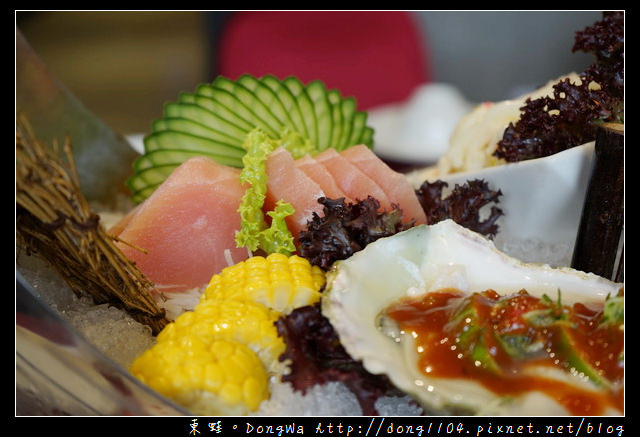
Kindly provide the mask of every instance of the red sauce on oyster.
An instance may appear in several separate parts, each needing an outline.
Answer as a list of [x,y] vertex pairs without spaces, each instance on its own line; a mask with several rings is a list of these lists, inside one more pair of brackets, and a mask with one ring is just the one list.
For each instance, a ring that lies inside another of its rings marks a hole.
[[[387,315],[415,338],[420,370],[430,376],[444,378],[466,378],[475,380],[498,395],[513,395],[534,390],[543,392],[564,406],[572,415],[601,415],[608,406],[624,412],[624,321],[611,319],[611,314],[604,311],[604,305],[593,306],[579,303],[568,306],[547,297],[539,298],[530,295],[524,290],[504,297],[492,290],[466,295],[455,289],[445,289],[418,297],[404,299],[387,308]],[[541,376],[540,372],[531,372],[532,366],[549,366],[588,380],[594,386],[594,390],[559,379]]]

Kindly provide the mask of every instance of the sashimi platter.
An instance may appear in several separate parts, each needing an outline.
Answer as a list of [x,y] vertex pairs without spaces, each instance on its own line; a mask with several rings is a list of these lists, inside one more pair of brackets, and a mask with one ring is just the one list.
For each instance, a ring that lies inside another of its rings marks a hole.
[[[608,165],[603,178],[597,163],[624,154],[624,13],[605,13],[600,21],[576,33],[574,50],[594,55],[594,63],[583,72],[571,72],[516,100],[480,103],[458,121],[446,152],[430,167],[401,172],[376,152],[376,131],[355,98],[325,86],[321,78],[306,83],[294,76],[220,76],[180,95],[163,107],[133,158],[121,166],[127,173],[113,199],[96,199],[82,183],[83,162],[73,156],[79,140],[70,135],[64,144],[48,144],[19,113],[16,134],[16,282],[61,318],[54,324],[16,309],[17,389],[22,400],[56,406],[45,414],[170,415],[424,415],[595,416],[624,415],[624,362],[623,203],[623,161]],[[65,390],[41,389],[35,381],[54,379],[70,366],[74,372],[56,383]],[[59,334],[62,325],[79,338]],[[613,235],[614,248],[603,248]]]

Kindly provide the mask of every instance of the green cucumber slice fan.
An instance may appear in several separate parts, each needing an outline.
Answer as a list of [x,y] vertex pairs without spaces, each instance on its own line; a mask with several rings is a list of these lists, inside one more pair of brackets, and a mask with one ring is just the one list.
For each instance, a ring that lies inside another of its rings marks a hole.
[[281,80],[270,74],[259,78],[244,74],[234,81],[222,76],[217,77],[213,82],[199,85],[194,92],[180,94],[177,101],[165,104],[162,118],[154,121],[150,132],[144,139],[144,152],[133,164],[134,172],[127,182],[132,194],[132,200],[138,203],[146,199],[171,173],[176,167],[193,156],[207,156],[222,164],[242,168],[243,144],[248,133],[255,128],[260,128],[273,139],[280,139],[285,133],[296,134],[311,144],[316,153],[331,147],[339,151],[358,144],[365,144],[373,148],[373,129],[366,125],[367,112],[357,110],[355,98],[342,96],[338,90],[328,90],[323,82],[316,80],[305,85],[298,78],[291,76]]

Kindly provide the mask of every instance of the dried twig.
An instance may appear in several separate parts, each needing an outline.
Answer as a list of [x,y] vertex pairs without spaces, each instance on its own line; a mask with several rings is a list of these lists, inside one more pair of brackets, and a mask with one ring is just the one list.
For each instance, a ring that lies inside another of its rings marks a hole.
[[27,122],[19,120],[16,132],[16,227],[18,235],[28,252],[38,253],[51,263],[77,295],[90,295],[97,304],[108,303],[123,309],[140,322],[150,326],[155,335],[168,323],[164,311],[158,307],[151,294],[152,283],[120,250],[99,222],[99,216],[93,212],[80,190],[70,139],[65,142],[62,155],[56,142],[47,148],[36,139]]

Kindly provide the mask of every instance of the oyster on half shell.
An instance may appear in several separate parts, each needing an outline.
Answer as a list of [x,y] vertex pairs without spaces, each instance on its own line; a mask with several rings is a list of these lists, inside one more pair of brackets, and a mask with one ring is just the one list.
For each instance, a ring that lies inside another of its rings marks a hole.
[[[337,262],[329,273],[322,303],[322,311],[335,328],[343,345],[353,358],[361,360],[368,371],[375,374],[386,374],[398,388],[411,395],[421,404],[427,413],[442,414],[519,415],[558,415],[575,414],[566,404],[567,396],[532,387],[506,395],[497,391],[473,378],[465,376],[440,376],[431,374],[418,365],[419,357],[415,333],[404,332],[395,321],[385,316],[387,308],[403,298],[421,296],[440,290],[457,289],[465,296],[490,290],[502,295],[512,295],[524,289],[532,297],[557,299],[560,291],[563,305],[602,305],[608,297],[618,295],[624,286],[595,275],[568,268],[555,268],[542,264],[523,263],[498,251],[491,241],[449,220],[433,225],[415,227],[391,237],[380,239],[346,260]],[[551,366],[534,366],[526,371],[564,387],[576,387],[582,393],[592,394],[599,399],[610,399],[612,389],[622,399],[624,390],[624,375],[614,386],[602,384],[574,368],[555,368]],[[619,404],[599,401],[601,411],[594,414],[624,414]],[[624,370],[624,343],[616,365]],[[624,334],[623,320],[617,328]]]

